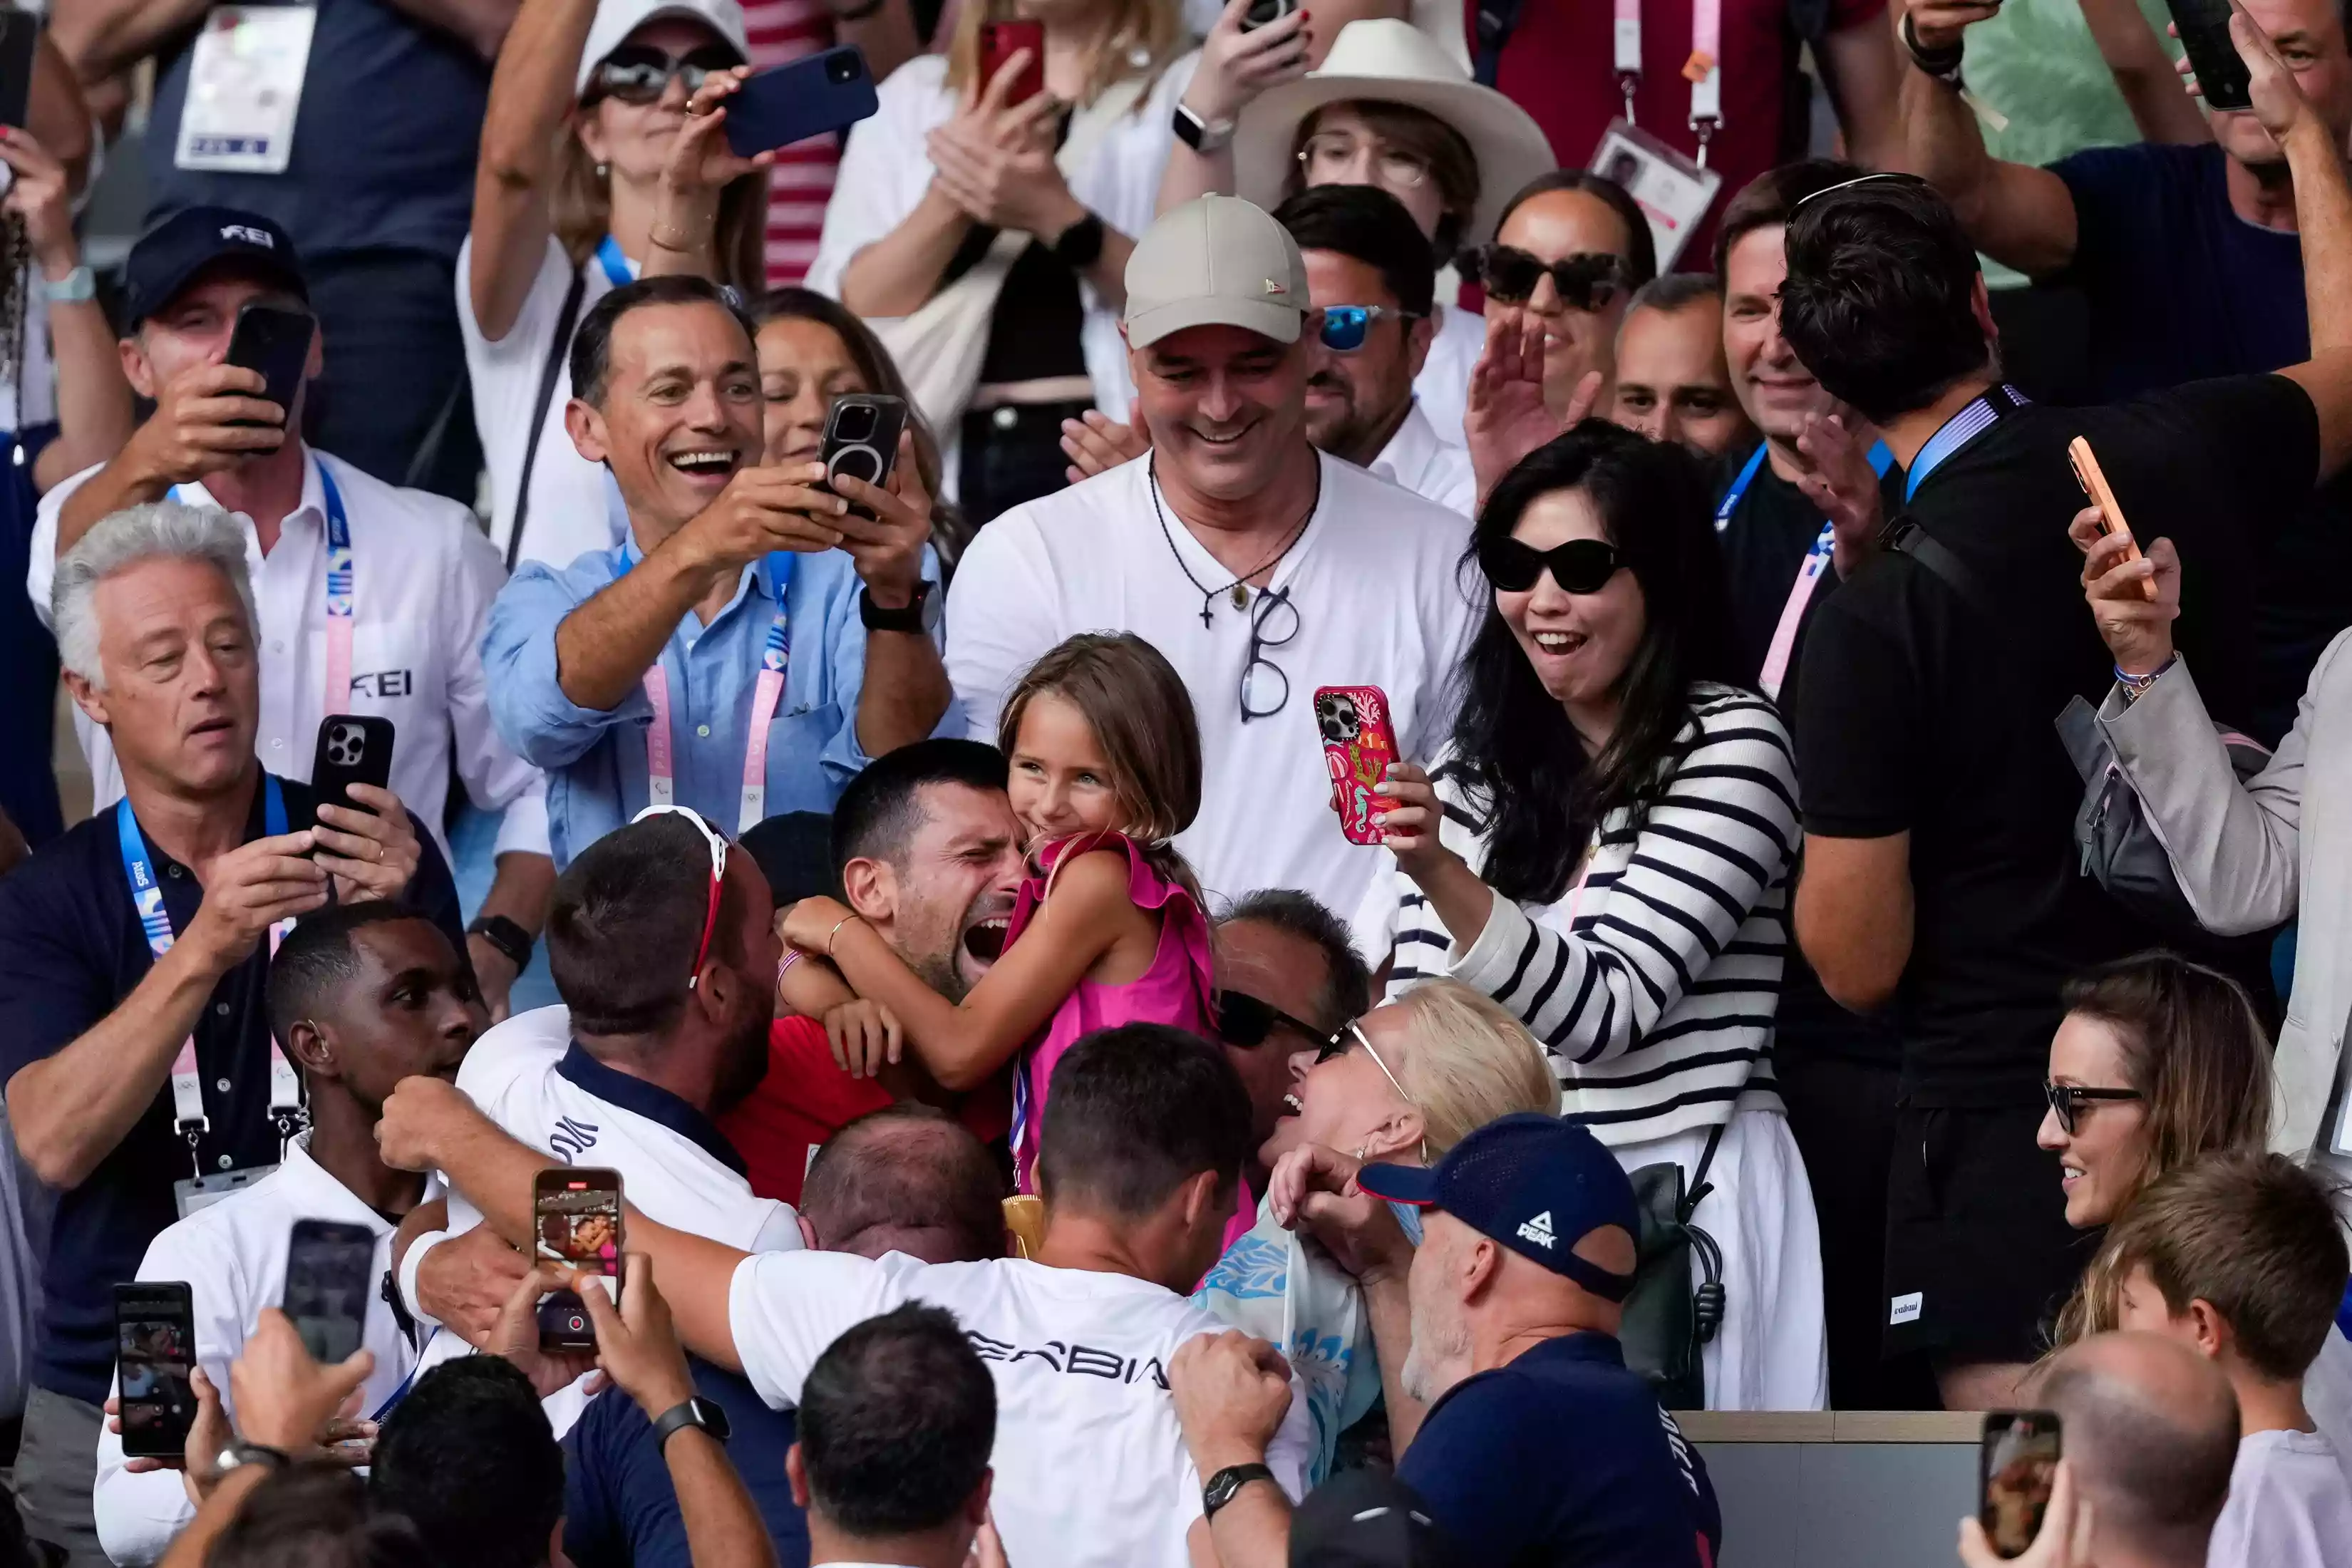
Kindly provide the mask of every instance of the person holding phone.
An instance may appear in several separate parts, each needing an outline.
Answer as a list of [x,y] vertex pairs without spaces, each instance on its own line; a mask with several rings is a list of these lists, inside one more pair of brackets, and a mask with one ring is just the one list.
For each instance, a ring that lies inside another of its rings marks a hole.
[[1827,1396],[1821,1264],[1811,1191],[1772,1079],[1771,1037],[1787,940],[1784,917],[1796,831],[1796,774],[1785,728],[1769,702],[1729,683],[1722,578],[1703,468],[1685,451],[1589,420],[1520,463],[1480,510],[1471,550],[1489,589],[1488,607],[1460,672],[1463,704],[1447,745],[1423,766],[1401,763],[1378,788],[1386,850],[1355,921],[1359,947],[1386,958],[1391,999],[1425,976],[1446,975],[1490,995],[1527,1024],[1560,1080],[1562,1114],[1588,1124],[1629,1172],[1671,1161],[1694,1192],[1712,1183],[1694,1221],[1719,1244],[1726,1307],[1702,1357],[1708,1409],[1821,1409]]
[[[395,1403],[416,1363],[424,1336],[411,1337],[383,1299],[395,1219],[435,1194],[435,1183],[383,1165],[373,1136],[382,1103],[398,1080],[421,1073],[449,1079],[488,1018],[462,956],[434,924],[394,902],[341,905],[299,921],[271,961],[268,988],[273,1036],[302,1073],[311,1125],[272,1174],[167,1227],[149,1245],[136,1278],[187,1281],[195,1310],[194,1359],[220,1392],[223,1415],[236,1417],[229,1363],[287,1289],[289,1234],[298,1220],[327,1220],[361,1227],[375,1240],[359,1340],[373,1357],[357,1418],[331,1432],[339,1456],[363,1463],[374,1423]],[[117,1565],[153,1562],[194,1513],[173,1464],[124,1457],[112,1413],[100,1439],[93,1508],[100,1542]]]
[[354,785],[352,805],[323,804],[308,785],[266,769],[255,753],[261,682],[244,531],[220,511],[166,501],[132,508],[98,523],[59,563],[52,604],[71,692],[86,716],[107,730],[124,771],[124,797],[51,844],[0,883],[0,1063],[16,1149],[58,1202],[41,1273],[45,1300],[17,1477],[29,1533],[82,1563],[102,1561],[89,1511],[100,1424],[112,1364],[111,1285],[134,1276],[142,1251],[170,1223],[250,1184],[282,1159],[301,1116],[299,1079],[268,1018],[264,968],[285,923],[328,905],[405,898],[457,951],[465,942],[451,876],[431,835],[392,791]]
[[1133,394],[1117,331],[1127,259],[1152,216],[1152,197],[1171,143],[1171,115],[1192,69],[1175,6],[1152,0],[1085,0],[1042,8],[1035,24],[1013,24],[1008,7],[978,0],[964,5],[946,52],[916,57],[880,86],[880,111],[849,141],[808,282],[873,323],[909,374],[918,408],[944,439],[950,490],[976,528],[1019,502],[1064,488],[1061,424],[1092,408],[1123,420]]

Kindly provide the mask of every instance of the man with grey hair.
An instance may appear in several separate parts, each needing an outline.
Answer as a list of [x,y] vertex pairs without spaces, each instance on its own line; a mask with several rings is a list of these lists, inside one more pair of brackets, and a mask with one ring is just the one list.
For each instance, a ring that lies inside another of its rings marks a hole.
[[248,1184],[275,1163],[302,1119],[296,1076],[271,1039],[265,1005],[267,957],[283,923],[331,901],[405,898],[462,945],[454,887],[430,836],[391,791],[353,784],[344,805],[262,770],[253,749],[259,701],[255,617],[242,531],[223,511],[165,501],[135,506],[100,521],[58,562],[51,605],[72,700],[110,738],[123,772],[124,799],[57,839],[0,884],[0,1058],[9,1122],[25,1162],[58,1200],[42,1272],[45,1298],[16,1481],[27,1533],[78,1568],[104,1563],[90,1519],[99,1421],[113,1363],[112,1283],[134,1278],[144,1248],[172,1221]]

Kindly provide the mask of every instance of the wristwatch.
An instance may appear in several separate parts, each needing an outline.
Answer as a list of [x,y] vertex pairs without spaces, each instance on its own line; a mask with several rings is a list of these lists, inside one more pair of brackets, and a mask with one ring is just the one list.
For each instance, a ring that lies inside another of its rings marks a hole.
[[1231,119],[1207,121],[1180,101],[1173,111],[1172,129],[1175,136],[1198,153],[1206,156],[1221,151],[1231,142],[1234,135],[1237,122]]
[[501,914],[487,913],[477,917],[467,928],[467,936],[478,936],[513,964],[519,973],[530,966],[535,944],[534,940],[519,923]]
[[1203,1518],[1213,1520],[1216,1513],[1231,1501],[1243,1487],[1254,1481],[1272,1481],[1276,1479],[1274,1472],[1265,1463],[1252,1463],[1227,1467],[1215,1473],[1202,1489]]
[[1918,40],[1913,15],[1907,9],[1898,22],[1898,39],[1916,66],[1925,74],[1953,86],[1960,85],[1965,44],[1958,41],[1941,47],[1930,48]]
[[249,1464],[257,1465],[272,1470],[284,1468],[291,1463],[290,1456],[281,1449],[233,1438],[215,1459],[215,1470],[223,1475],[238,1467]]
[[44,297],[51,305],[86,302],[95,299],[97,293],[95,273],[87,263],[76,265],[64,278],[54,279],[44,279],[42,284]]
[[699,1428],[723,1445],[730,1439],[730,1428],[724,1408],[696,1394],[667,1411],[652,1423],[657,1451],[666,1447],[667,1439],[680,1429],[690,1426]]
[[1050,248],[1055,258],[1073,271],[1081,271],[1093,265],[1100,257],[1104,247],[1106,231],[1103,219],[1089,210],[1055,239]]
[[929,636],[938,627],[942,605],[933,593],[935,584],[926,579],[916,585],[909,604],[894,609],[877,605],[869,592],[861,587],[858,603],[861,622],[866,629]]

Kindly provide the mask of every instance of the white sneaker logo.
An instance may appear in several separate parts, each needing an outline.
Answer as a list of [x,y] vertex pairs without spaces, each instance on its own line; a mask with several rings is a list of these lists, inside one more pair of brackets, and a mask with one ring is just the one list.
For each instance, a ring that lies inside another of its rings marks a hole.
[[1549,1211],[1545,1211],[1517,1227],[1517,1235],[1522,1238],[1535,1243],[1550,1250],[1556,1244],[1551,1216]]

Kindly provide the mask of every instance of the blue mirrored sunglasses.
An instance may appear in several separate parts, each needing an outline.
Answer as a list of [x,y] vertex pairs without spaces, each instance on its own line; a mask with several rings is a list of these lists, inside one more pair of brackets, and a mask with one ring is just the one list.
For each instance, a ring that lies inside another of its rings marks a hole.
[[1319,338],[1324,346],[1337,353],[1352,353],[1362,349],[1373,322],[1385,318],[1393,318],[1407,321],[1422,319],[1424,313],[1377,306],[1338,305],[1320,308]]

